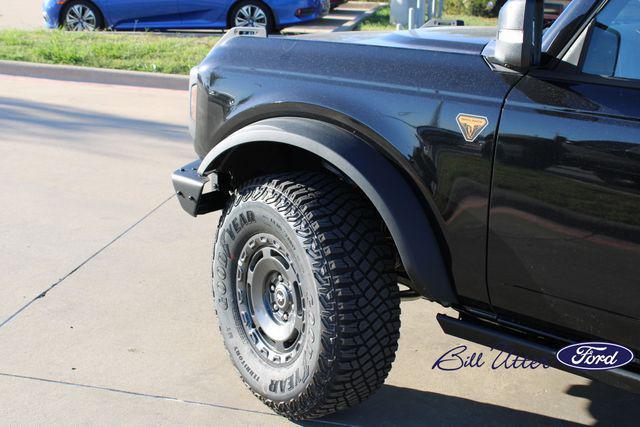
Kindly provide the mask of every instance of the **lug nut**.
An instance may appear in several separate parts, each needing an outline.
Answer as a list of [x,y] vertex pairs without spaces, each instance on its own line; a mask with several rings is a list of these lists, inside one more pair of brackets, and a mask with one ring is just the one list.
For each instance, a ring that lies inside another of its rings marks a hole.
[[275,291],[275,285],[272,284],[270,287],[270,291],[273,292]]
[[277,304],[274,303],[273,306],[273,311],[277,312],[279,310]]
[[278,275],[278,281],[281,282],[283,281],[283,279],[282,275]]
[[287,321],[288,319],[288,314],[286,313],[284,313],[282,317],[283,317],[283,320]]

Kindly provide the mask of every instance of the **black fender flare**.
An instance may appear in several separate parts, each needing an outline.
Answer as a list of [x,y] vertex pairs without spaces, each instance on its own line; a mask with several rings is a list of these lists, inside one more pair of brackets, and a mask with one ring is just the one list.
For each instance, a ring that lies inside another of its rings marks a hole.
[[369,199],[385,223],[393,239],[407,273],[420,294],[445,306],[457,304],[457,297],[436,235],[430,223],[428,214],[415,191],[397,167],[376,149],[355,135],[332,124],[312,119],[296,117],[282,117],[262,120],[246,126],[231,134],[215,146],[205,157],[199,165],[198,174],[205,176],[217,169],[232,150],[244,144],[263,142],[286,144],[308,151],[324,159],[354,182]]

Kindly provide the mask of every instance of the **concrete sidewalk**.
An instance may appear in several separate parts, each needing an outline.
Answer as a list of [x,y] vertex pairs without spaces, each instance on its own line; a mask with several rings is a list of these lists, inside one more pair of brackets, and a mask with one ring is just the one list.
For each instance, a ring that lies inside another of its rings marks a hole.
[[[210,295],[210,255],[218,213],[194,219],[183,213],[171,193],[170,171],[195,157],[186,129],[187,92],[0,76],[0,155],[4,160],[0,175],[0,188],[6,196],[0,212],[0,387],[0,418],[2,424],[93,425],[282,425],[291,423],[271,413],[243,385],[230,362],[219,335]],[[444,311],[436,305],[416,300],[402,305],[402,335],[397,359],[386,386],[374,397],[357,408],[304,425],[398,425],[421,426],[516,425],[523,426],[593,424],[635,425],[640,416],[639,397],[556,370],[465,369],[448,372],[431,369],[438,356],[463,343],[473,352],[490,350],[443,335],[435,321],[435,313]]]
[[306,34],[330,32],[353,31],[364,20],[372,15],[387,3],[366,2],[350,2],[341,5],[322,18],[311,22],[286,28],[282,30],[282,34]]

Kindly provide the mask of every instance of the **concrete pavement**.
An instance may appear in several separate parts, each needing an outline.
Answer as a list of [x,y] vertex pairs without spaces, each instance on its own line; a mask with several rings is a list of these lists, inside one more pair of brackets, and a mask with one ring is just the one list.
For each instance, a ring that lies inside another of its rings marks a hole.
[[[229,361],[218,332],[209,290],[211,242],[219,216],[215,214],[193,219],[182,212],[172,195],[169,172],[194,158],[186,128],[187,92],[0,76],[0,189],[5,196],[0,215],[0,418],[3,424],[112,424],[281,425],[289,422],[272,414],[246,390]],[[387,384],[373,398],[356,408],[306,425],[533,425],[600,424],[634,425],[640,417],[639,397],[559,371],[469,368],[446,372],[431,369],[440,355],[464,342],[442,334],[433,317],[443,310],[434,304],[417,301],[402,304],[402,334],[398,356]],[[467,342],[468,350],[493,355],[488,349]]]
[[14,28],[15,29],[34,29],[42,27],[42,0],[2,0],[0,3],[0,29]]
[[282,34],[307,34],[333,32],[352,31],[358,27],[360,23],[372,15],[386,3],[368,2],[353,2],[353,1],[339,6],[320,19],[294,26],[288,27],[282,30]]

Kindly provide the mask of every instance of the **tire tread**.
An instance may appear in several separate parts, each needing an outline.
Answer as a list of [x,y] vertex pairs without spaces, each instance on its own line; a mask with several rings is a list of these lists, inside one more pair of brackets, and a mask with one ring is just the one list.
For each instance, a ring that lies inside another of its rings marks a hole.
[[229,212],[248,201],[260,201],[274,207],[291,225],[306,249],[316,280],[321,311],[322,331],[318,367],[307,387],[295,398],[284,402],[267,399],[252,389],[254,394],[277,413],[295,419],[320,417],[360,403],[381,387],[391,368],[398,345],[400,322],[400,298],[395,275],[393,246],[384,233],[384,226],[376,211],[360,192],[335,177],[318,172],[297,172],[257,178],[247,183],[232,196],[220,220],[221,225]]

